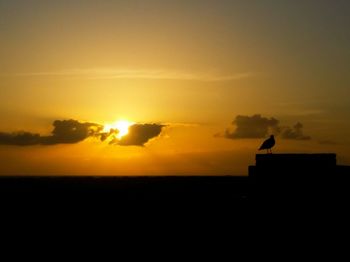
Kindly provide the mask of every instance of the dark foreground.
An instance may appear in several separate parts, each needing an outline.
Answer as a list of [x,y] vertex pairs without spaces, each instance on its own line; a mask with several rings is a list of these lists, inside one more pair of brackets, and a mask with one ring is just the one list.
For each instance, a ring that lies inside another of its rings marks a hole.
[[132,202],[136,203],[147,202],[161,202],[165,201],[178,202],[196,201],[213,202],[247,202],[251,195],[252,185],[252,181],[247,177],[224,176],[210,177],[199,176],[195,177],[171,177],[167,176],[161,177],[102,177],[104,176],[88,177],[58,176],[52,177],[34,176],[28,177],[22,176],[12,177],[8,176],[6,177],[0,177],[0,193],[3,199],[16,198],[25,201],[32,198],[39,202],[41,199],[57,201],[72,200],[95,200],[112,201],[115,203]]
[[301,207],[305,211],[313,208],[340,207],[348,206],[350,202],[350,167],[337,166],[335,154],[316,154],[312,155],[300,154],[277,154],[275,155],[256,155],[256,166],[249,167],[249,176],[200,176],[174,177],[170,176],[158,177],[74,177],[70,176],[42,177],[7,176],[0,177],[0,202],[2,206],[21,207],[38,207],[46,209],[54,208],[89,209],[104,208],[110,210],[119,210],[125,208],[144,209],[153,208],[160,210],[186,208],[187,212],[198,209],[213,210],[232,210],[242,207],[247,209],[257,207],[271,207],[276,209]]
[[51,219],[55,220],[59,217],[65,219],[76,217],[83,217],[83,221],[91,221],[93,217],[97,217],[97,221],[108,219],[126,220],[138,224],[138,220],[157,221],[176,217],[186,220],[194,216],[200,219],[209,219],[209,217],[227,217],[234,212],[248,208],[253,200],[252,195],[253,185],[248,177],[223,176],[219,177],[82,177],[66,177],[0,177],[0,206],[3,214],[11,215],[15,214],[16,218],[29,217]]

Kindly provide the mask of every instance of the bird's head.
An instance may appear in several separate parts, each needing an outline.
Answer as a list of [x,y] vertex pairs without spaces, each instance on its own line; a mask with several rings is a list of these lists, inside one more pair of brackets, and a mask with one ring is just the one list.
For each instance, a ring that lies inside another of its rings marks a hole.
[[271,135],[270,138],[274,138],[274,135]]

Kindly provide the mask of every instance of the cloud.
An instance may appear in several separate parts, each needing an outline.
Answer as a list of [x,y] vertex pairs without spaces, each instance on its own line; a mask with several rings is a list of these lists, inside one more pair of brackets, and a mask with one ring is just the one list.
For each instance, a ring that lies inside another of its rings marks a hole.
[[120,139],[116,138],[119,132],[117,129],[112,129],[108,132],[103,132],[103,126],[99,124],[86,122],[87,123],[82,123],[76,120],[57,120],[53,122],[53,130],[49,136],[44,136],[37,134],[23,131],[19,132],[9,133],[0,132],[0,145],[28,146],[39,145],[47,145],[45,146],[60,144],[71,144],[78,143],[90,137],[98,138],[102,142],[106,141],[110,144],[125,146],[144,146],[150,139],[157,137],[161,134],[162,128],[167,125],[155,124],[135,124],[129,127],[129,133]]
[[110,129],[110,131],[108,132],[103,132],[98,135],[100,135],[100,139],[102,143],[103,142],[109,138],[113,138],[112,139],[116,137],[116,135],[120,132],[116,129]]
[[280,137],[284,139],[297,140],[309,140],[312,138],[303,134],[303,125],[299,122],[292,127],[286,126],[280,126],[280,121],[274,117],[270,118],[264,117],[259,114],[256,114],[252,116],[248,116],[238,115],[232,123],[235,128],[227,128],[223,134],[217,134],[213,136],[218,137],[224,137],[230,139],[256,138],[266,138],[269,134],[280,135]]
[[131,126],[130,125],[128,134],[124,136],[119,140],[115,139],[111,141],[111,144],[115,144],[125,146],[143,146],[150,140],[159,136],[161,132],[163,127],[165,127],[165,125],[157,124],[135,124]]
[[81,123],[75,120],[57,120],[53,122],[54,128],[50,136],[43,136],[39,134],[35,134],[28,132],[3,133],[2,131],[0,134],[0,145],[15,145],[19,146],[42,145],[69,144],[77,143],[82,141],[89,137],[96,136],[100,136],[103,126],[93,123]]
[[27,132],[21,131],[22,132],[12,133],[8,133],[0,132],[0,145],[7,145],[26,146],[35,145],[40,144],[41,138],[40,134],[35,134]]
[[305,136],[303,133],[303,126],[299,121],[298,123],[291,128],[292,127],[287,127],[282,129],[281,136],[284,139],[305,140],[309,140],[312,138],[309,136]]
[[224,137],[231,139],[252,138],[262,138],[266,137],[270,130],[271,131],[276,133],[279,132],[278,128],[279,121],[274,118],[267,118],[263,117],[259,114],[251,116],[246,116],[238,115],[232,123],[232,124],[236,126],[236,129],[232,131],[229,127],[225,132]]
[[65,120],[61,121],[57,120],[53,123],[54,129],[51,136],[42,137],[42,144],[48,145],[59,144],[68,144],[80,142],[86,139],[86,138],[99,135],[103,128],[103,126],[98,124],[92,123],[81,123],[75,120]]
[[172,70],[127,69],[113,68],[87,68],[85,69],[73,69],[54,71],[33,72],[23,73],[18,73],[13,76],[26,77],[35,77],[46,76],[53,77],[57,76],[64,77],[79,77],[91,79],[138,79],[161,80],[182,80],[205,81],[229,81],[243,79],[252,77],[257,75],[251,72],[235,73],[225,75],[216,73],[202,72],[188,72]]

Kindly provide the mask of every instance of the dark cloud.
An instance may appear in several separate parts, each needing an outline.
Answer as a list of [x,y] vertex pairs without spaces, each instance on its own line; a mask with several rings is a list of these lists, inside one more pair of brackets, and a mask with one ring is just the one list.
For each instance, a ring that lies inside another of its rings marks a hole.
[[303,125],[299,122],[292,127],[283,127],[279,125],[279,120],[272,118],[268,118],[264,117],[258,114],[252,116],[248,116],[238,115],[232,123],[234,127],[233,129],[231,128],[226,129],[224,135],[216,134],[215,137],[222,136],[229,139],[257,138],[266,138],[269,134],[280,135],[282,139],[304,140],[309,140],[312,138],[303,134]]
[[109,138],[114,137],[120,132],[116,129],[110,129],[110,131],[108,132],[104,132],[100,133],[100,140],[103,142]]
[[65,120],[61,121],[57,120],[53,123],[54,129],[51,136],[42,137],[42,144],[48,145],[59,144],[66,144],[77,143],[82,141],[89,137],[95,136],[99,136],[103,128],[103,126],[93,123],[81,123],[75,120]]
[[226,129],[224,136],[229,139],[252,138],[263,138],[267,136],[269,132],[275,133],[280,131],[278,126],[279,122],[276,118],[265,118],[258,114],[251,116],[246,116],[238,115],[232,123],[237,128],[233,131],[229,129]]
[[35,134],[28,132],[6,133],[0,133],[0,145],[15,145],[19,146],[42,145],[69,144],[81,142],[89,137],[96,136],[100,136],[103,126],[93,123],[81,123],[75,120],[56,120],[53,124],[54,128],[51,136],[42,136],[39,134]]
[[43,135],[21,131],[23,132],[8,133],[0,132],[0,145],[30,146],[35,145],[73,144],[80,142],[90,137],[98,138],[102,142],[106,141],[110,144],[125,146],[129,146],[133,145],[138,146],[143,146],[151,139],[160,135],[162,129],[166,125],[156,124],[135,124],[129,127],[129,133],[125,136],[124,136],[119,140],[117,136],[119,132],[117,129],[112,129],[108,132],[103,132],[103,126],[95,123],[84,123],[74,120],[57,120],[53,122],[53,129],[50,136],[41,136]]
[[135,124],[131,126],[130,125],[128,134],[124,136],[119,140],[115,139],[110,142],[112,144],[116,144],[124,146],[143,146],[151,139],[159,136],[161,132],[163,127],[165,127],[165,125],[155,124]]
[[27,132],[7,133],[0,132],[0,145],[7,145],[26,146],[35,145],[40,144],[41,138],[42,137],[38,134],[34,134]]
[[305,136],[303,133],[303,126],[299,121],[298,123],[291,128],[292,127],[287,127],[282,129],[281,136],[284,139],[303,140],[309,140],[312,138],[309,136]]

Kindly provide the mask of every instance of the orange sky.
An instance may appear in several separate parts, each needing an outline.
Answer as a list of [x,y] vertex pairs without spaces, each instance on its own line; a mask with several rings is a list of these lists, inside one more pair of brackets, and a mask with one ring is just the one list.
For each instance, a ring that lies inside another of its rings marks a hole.
[[[350,102],[349,98],[350,34],[348,29],[350,5],[347,1],[260,1],[159,1],[155,0],[147,1],[40,1],[0,0],[0,145],[0,174],[147,175],[234,175],[247,174],[247,166],[254,163],[254,157],[262,141],[273,131],[276,135],[276,152],[336,152],[340,164],[350,164],[350,145],[349,132]],[[67,136],[76,135],[74,130],[58,129],[52,134],[54,120],[75,120],[78,126],[86,122],[103,126],[121,119],[132,121],[138,126],[124,142],[116,141],[113,145],[101,140],[100,133],[67,141]],[[37,135],[30,145],[18,145],[18,130]],[[278,124],[271,122],[271,118],[278,119]]]

